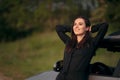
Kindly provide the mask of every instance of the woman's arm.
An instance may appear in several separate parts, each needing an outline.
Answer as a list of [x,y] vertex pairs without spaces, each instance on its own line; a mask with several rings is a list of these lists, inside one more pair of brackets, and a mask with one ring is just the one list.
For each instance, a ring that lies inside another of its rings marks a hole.
[[99,46],[97,45],[101,42],[99,41],[102,41],[106,33],[108,28],[108,24],[106,23],[100,23],[102,24],[93,25],[91,29],[91,30],[92,33],[97,32],[98,32],[94,39],[94,43],[97,48]]
[[61,25],[57,25],[56,27],[56,31],[61,40],[62,40],[66,45],[67,43],[70,39],[70,37],[66,34],[64,33],[72,31],[71,30],[71,28],[66,26]]

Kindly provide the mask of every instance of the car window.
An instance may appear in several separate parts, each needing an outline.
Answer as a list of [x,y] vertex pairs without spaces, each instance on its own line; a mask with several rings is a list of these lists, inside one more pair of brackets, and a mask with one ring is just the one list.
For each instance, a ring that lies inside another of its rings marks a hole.
[[91,63],[100,62],[105,64],[106,65],[114,67],[116,66],[120,58],[120,52],[116,52],[108,51],[105,49],[98,49],[96,52],[96,54],[92,59]]

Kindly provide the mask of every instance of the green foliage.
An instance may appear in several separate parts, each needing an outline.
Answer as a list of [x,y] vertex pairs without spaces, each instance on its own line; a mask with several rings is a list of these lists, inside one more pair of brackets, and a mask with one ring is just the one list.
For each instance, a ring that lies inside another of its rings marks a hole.
[[[31,76],[42,72],[48,70],[52,70],[54,63],[58,60],[62,59],[63,51],[64,46],[60,41],[55,33],[51,32],[47,33],[41,34],[33,34],[32,36],[22,40],[18,40],[14,42],[4,43],[0,43],[0,72],[4,74],[6,76],[13,78],[13,80],[24,80],[26,78]],[[51,35],[51,39],[50,37]],[[53,45],[54,43],[54,47]]]
[[91,16],[90,19],[92,23],[96,23],[105,22],[106,20],[105,16],[107,7],[107,5],[105,1],[106,0],[102,0],[101,2],[100,0],[98,5],[100,6],[98,7],[94,10],[91,12]]
[[100,0],[99,3],[99,7],[97,8],[92,12],[91,11],[91,16],[90,21],[91,19],[92,23],[107,22],[108,22],[109,26],[109,32],[112,32],[120,30],[120,25],[119,27],[120,23],[119,24],[120,20],[120,4],[119,6],[120,1],[118,0],[106,0],[108,1],[104,0]]
[[119,27],[120,23],[119,24],[120,20],[120,4],[119,6],[120,1],[118,0],[109,0],[108,3],[108,5],[106,13],[106,18],[108,22],[109,20],[110,25],[112,26],[111,29],[115,30],[119,30],[120,26]]
[[[56,25],[59,24],[70,24],[74,16],[77,16],[81,14],[88,13],[82,9],[80,2],[79,4],[73,0],[60,1],[54,0],[56,1],[50,0],[31,0],[10,0],[12,1],[6,0],[1,0],[0,7],[0,15],[1,13],[0,22],[1,29],[0,36],[2,41],[7,40],[13,40],[15,39],[13,34],[14,34],[18,34],[15,36],[20,36],[21,32],[28,34],[27,31],[34,30],[31,33],[34,31],[40,31],[49,30],[53,30]],[[7,38],[9,37],[10,39]],[[10,33],[14,33],[12,34]],[[19,33],[16,33],[17,32]]]
[[29,34],[28,33],[28,32],[32,33],[30,31],[34,29],[33,25],[31,25],[31,21],[32,23],[31,19],[33,18],[31,12],[27,9],[28,5],[24,5],[24,2],[20,0],[15,1],[17,0],[8,1],[10,0],[2,0],[0,4],[1,5],[0,8],[1,11],[0,12],[1,16],[0,21],[0,37],[1,37],[0,41],[7,41],[5,40],[9,41],[17,39],[15,38],[20,38]]

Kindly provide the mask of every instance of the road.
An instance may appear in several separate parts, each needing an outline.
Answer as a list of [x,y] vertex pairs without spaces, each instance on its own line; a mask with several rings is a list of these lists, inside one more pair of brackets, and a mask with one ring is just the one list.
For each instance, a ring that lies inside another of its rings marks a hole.
[[52,71],[46,71],[48,72],[44,72],[36,75],[28,78],[24,80],[55,80],[55,79],[58,74],[58,72]]

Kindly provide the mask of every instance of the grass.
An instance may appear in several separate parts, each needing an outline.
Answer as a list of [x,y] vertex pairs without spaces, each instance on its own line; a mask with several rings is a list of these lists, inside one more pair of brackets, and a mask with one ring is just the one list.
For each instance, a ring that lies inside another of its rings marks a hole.
[[[64,44],[60,40],[55,32],[49,32],[45,33],[42,33],[34,34],[24,39],[18,40],[14,42],[2,43],[0,43],[0,72],[1,72],[6,76],[10,77],[14,80],[24,80],[24,79],[34,75],[48,70],[52,70],[53,66],[53,64],[57,61],[62,59],[63,57]],[[115,63],[120,57],[119,53],[106,52],[108,51],[101,49],[100,48],[97,52],[97,56],[93,57],[91,64],[92,63],[98,61],[103,62],[111,66],[113,66],[117,63]]]
[[14,42],[4,43],[0,43],[0,72],[4,73],[4,75],[11,77],[15,80],[20,80],[24,79],[28,77],[36,74],[47,70],[51,70],[53,66],[53,65],[56,61],[61,59],[62,57],[63,49],[64,48],[60,46],[65,46],[60,41],[57,36],[54,32],[49,32],[51,33],[47,33],[41,34],[42,33],[36,34],[34,34],[30,37],[25,38],[27,39],[18,40]]

